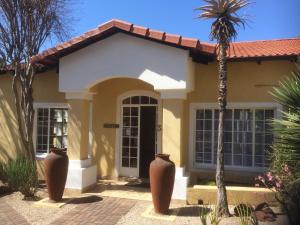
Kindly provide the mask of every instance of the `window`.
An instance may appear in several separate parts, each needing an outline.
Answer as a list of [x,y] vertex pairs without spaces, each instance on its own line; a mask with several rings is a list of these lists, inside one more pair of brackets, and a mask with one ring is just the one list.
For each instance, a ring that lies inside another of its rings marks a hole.
[[151,97],[147,96],[131,96],[133,97],[129,97],[123,100],[123,105],[138,104],[158,104],[157,100]]
[[50,148],[56,147],[59,148],[67,148],[67,132],[68,114],[68,110],[64,108],[38,108],[36,112],[37,114],[37,121],[36,132],[37,130],[36,139],[36,153],[48,153]]
[[[264,167],[269,164],[266,155],[267,151],[270,147],[273,141],[273,134],[270,130],[270,119],[274,119],[275,109],[228,109],[225,114],[224,129],[224,150],[225,166],[241,167]],[[196,112],[195,148],[195,165],[207,164],[216,164],[218,131],[219,110],[215,109],[197,109]]]

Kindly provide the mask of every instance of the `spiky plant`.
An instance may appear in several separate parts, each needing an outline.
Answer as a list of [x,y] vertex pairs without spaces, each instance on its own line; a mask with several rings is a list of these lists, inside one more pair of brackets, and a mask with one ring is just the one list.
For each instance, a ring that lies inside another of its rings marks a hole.
[[[298,65],[297,70],[293,72],[290,77],[288,77],[280,83],[279,87],[275,88],[272,94],[275,98],[283,107],[282,118],[274,120],[274,127],[276,135],[274,144],[272,147],[273,152],[271,154],[272,160],[271,168],[274,172],[279,173],[284,170],[288,169],[295,178],[300,178],[300,65]],[[283,176],[282,179],[286,179]]]
[[216,179],[216,183],[218,188],[217,195],[217,216],[230,216],[229,212],[225,185],[224,180],[224,138],[223,134],[224,126],[224,116],[226,111],[227,99],[227,51],[231,42],[237,35],[236,26],[245,26],[246,20],[238,15],[238,11],[251,3],[247,0],[203,0],[208,4],[197,9],[202,12],[199,16],[199,18],[208,19],[213,19],[210,36],[212,40],[217,40],[218,45],[219,77],[219,94],[218,98],[219,106],[219,119],[218,142],[217,158]]
[[271,171],[275,174],[276,179],[280,181],[279,185],[277,187],[278,192],[277,199],[280,202],[287,213],[291,225],[300,224],[300,217],[299,213],[300,209],[300,65],[298,65],[296,71],[292,72],[291,76],[282,81],[278,87],[274,89],[272,93],[275,98],[283,107],[282,118],[274,120],[275,142],[272,147],[271,158]]

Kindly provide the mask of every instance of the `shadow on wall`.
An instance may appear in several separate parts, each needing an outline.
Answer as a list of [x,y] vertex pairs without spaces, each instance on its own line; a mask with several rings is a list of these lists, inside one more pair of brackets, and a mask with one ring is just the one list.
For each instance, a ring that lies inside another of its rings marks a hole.
[[0,160],[7,162],[10,159],[14,158],[18,154],[22,152],[22,145],[18,129],[18,125],[16,117],[16,110],[14,100],[14,95],[11,86],[11,78],[7,75],[2,75],[0,78],[0,132]]

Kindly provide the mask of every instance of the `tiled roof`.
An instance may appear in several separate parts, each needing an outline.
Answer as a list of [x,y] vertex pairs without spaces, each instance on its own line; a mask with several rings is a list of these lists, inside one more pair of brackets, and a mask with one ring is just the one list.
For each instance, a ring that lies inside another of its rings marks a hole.
[[[43,64],[52,64],[57,63],[58,59],[63,56],[71,53],[90,44],[109,36],[117,32],[124,32],[139,37],[169,45],[190,50],[194,53],[214,57],[216,56],[216,45],[214,44],[203,42],[197,39],[184,37],[179,35],[176,35],[140,26],[124,21],[114,19],[101,25],[94,29],[87,32],[80,36],[58,45],[55,47],[48,49],[32,58],[33,61]],[[296,39],[288,39],[264,41],[242,42],[236,42],[231,44],[229,51],[229,58],[232,59],[257,58],[270,57],[283,57],[300,55],[300,38]]]
[[231,59],[240,58],[251,58],[272,57],[276,57],[295,56],[300,55],[300,38],[296,38],[294,39],[289,39],[267,40],[262,41],[244,42],[235,42],[231,44],[229,51],[229,56]]

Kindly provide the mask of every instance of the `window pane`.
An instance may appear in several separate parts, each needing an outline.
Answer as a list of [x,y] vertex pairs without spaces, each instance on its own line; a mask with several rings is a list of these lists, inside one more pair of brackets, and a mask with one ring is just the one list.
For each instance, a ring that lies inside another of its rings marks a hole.
[[212,110],[205,110],[205,119],[207,120],[208,119],[212,119]]
[[204,127],[205,130],[212,130],[212,120],[205,120],[204,123],[205,124]]
[[204,125],[204,120],[197,120],[196,123],[196,130],[203,130],[204,128],[203,123]]
[[232,165],[232,155],[230,154],[225,154],[224,157],[224,161],[225,165]]
[[140,104],[140,96],[133,96],[135,97],[131,97],[131,104]]
[[210,131],[205,131],[204,134],[204,141],[209,142],[213,141],[212,140],[212,132]]
[[225,113],[225,120],[231,120],[232,118],[232,110],[228,109],[227,109]]
[[123,100],[123,104],[130,104],[130,98],[127,98]]
[[234,157],[233,161],[234,159],[234,165],[237,166],[242,166],[242,155],[235,155],[232,157]]
[[123,116],[130,116],[130,107],[124,107],[123,110]]
[[243,165],[247,167],[252,167],[252,155],[244,155],[243,161]]
[[255,110],[255,117],[256,121],[260,120],[264,120],[264,110]]
[[129,167],[129,158],[122,158],[122,166],[125,167]]
[[204,119],[204,110],[197,110],[196,113],[196,118],[199,119]]
[[150,104],[158,104],[158,101],[155,99],[150,97]]
[[138,117],[131,117],[131,126],[138,126]]
[[141,96],[141,104],[149,104],[149,97],[147,96]]
[[138,107],[131,107],[131,116],[138,116]]
[[137,166],[137,158],[130,158],[130,167],[132,168],[136,168]]

